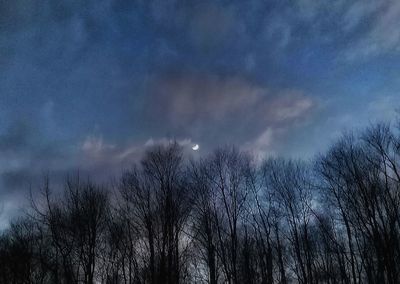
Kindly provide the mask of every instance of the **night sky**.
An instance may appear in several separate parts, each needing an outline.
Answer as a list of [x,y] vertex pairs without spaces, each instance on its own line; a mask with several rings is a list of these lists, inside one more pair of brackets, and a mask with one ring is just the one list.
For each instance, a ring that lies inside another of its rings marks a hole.
[[[0,210],[0,227],[5,226],[11,216],[15,216],[26,202],[30,184],[36,189],[44,173],[49,173],[56,181],[77,170],[106,180],[139,159],[144,150],[150,145],[176,140],[192,155],[202,155],[220,145],[233,144],[260,157],[275,155],[308,159],[325,150],[344,131],[365,126],[376,121],[395,119],[400,95],[400,1],[382,0],[339,1],[327,0],[270,1],[256,0],[237,1],[107,0],[40,0],[0,0]],[[195,143],[201,146],[197,152],[190,150]]]

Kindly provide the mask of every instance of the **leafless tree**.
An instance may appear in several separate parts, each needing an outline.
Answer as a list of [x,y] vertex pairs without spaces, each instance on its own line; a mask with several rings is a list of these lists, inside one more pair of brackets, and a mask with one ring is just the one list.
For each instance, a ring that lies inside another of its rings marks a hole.
[[52,188],[46,177],[39,196],[31,197],[32,209],[0,234],[0,283],[68,283],[149,284],[208,283],[250,284],[299,283],[309,284],[364,283],[400,283],[400,136],[397,128],[386,124],[377,124],[360,133],[346,135],[312,163],[280,158],[270,158],[256,164],[250,155],[233,147],[223,147],[198,160],[188,162],[177,142],[148,148],[141,162],[124,172],[115,184],[115,192],[88,179],[67,178],[63,190]]

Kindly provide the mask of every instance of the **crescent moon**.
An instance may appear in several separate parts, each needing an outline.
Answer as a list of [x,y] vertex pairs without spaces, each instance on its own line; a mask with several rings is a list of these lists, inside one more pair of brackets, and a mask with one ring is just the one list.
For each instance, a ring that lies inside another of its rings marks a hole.
[[199,150],[199,146],[200,145],[196,144],[194,146],[193,144],[192,150],[196,151]]

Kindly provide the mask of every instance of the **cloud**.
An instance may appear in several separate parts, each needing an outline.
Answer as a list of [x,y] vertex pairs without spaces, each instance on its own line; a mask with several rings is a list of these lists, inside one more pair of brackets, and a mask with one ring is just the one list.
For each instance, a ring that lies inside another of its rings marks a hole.
[[383,3],[382,1],[370,1],[354,1],[347,9],[344,14],[343,19],[343,24],[342,29],[346,32],[350,32],[356,29],[360,26],[364,24],[368,17],[372,17],[375,12],[380,9]]
[[43,177],[47,173],[51,174],[52,180],[60,184],[74,163],[74,157],[71,153],[71,149],[66,142],[57,140],[55,135],[52,135],[52,140],[48,138],[49,132],[49,127],[52,123],[51,119],[53,106],[45,103],[44,107],[39,109],[36,117],[30,117],[30,120],[21,115],[19,119],[9,121],[0,133],[0,154],[2,158],[0,162],[0,212],[0,229],[5,226],[12,217],[18,215],[21,210],[28,205],[29,190],[31,186],[35,193],[40,187]]
[[[328,1],[297,0],[294,5],[286,2],[285,9],[275,12],[281,17],[276,17],[271,26],[277,25],[286,28],[290,35],[297,40],[297,44],[302,43],[309,48],[316,48],[313,44],[315,41],[324,46],[328,47],[334,46],[338,57],[351,62],[357,60],[367,61],[383,54],[398,54],[400,50],[400,31],[397,27],[400,23],[400,2],[395,0],[382,0]],[[283,37],[285,33],[281,32]]]
[[285,48],[289,45],[291,40],[293,27],[285,20],[280,16],[279,18],[278,16],[274,19],[272,19],[266,27],[265,32],[265,36],[269,42],[274,42],[277,48],[280,49]]
[[111,178],[118,177],[121,173],[121,171],[132,167],[135,163],[139,163],[145,152],[156,145],[167,145],[175,142],[182,146],[184,152],[188,153],[193,144],[192,140],[188,138],[180,139],[170,139],[165,137],[161,137],[156,139],[150,138],[142,143],[136,142],[113,144],[105,141],[101,135],[100,136],[88,135],[81,144],[77,154],[79,158],[75,166],[82,172],[89,175],[99,181],[104,182],[108,182]]
[[344,19],[345,20],[344,24],[345,30],[352,31],[358,28],[363,27],[360,31],[360,35],[345,52],[345,55],[348,60],[363,59],[381,55],[387,53],[398,53],[400,50],[400,30],[397,28],[400,23],[400,2],[389,0],[387,1],[358,1],[351,6],[347,12]]
[[189,137],[202,140],[212,147],[219,144],[241,144],[257,137],[268,128],[288,127],[298,120],[302,120],[310,114],[315,106],[315,101],[310,97],[297,90],[286,89],[280,90],[271,89],[241,77],[227,77],[202,74],[168,74],[151,82],[143,116],[145,121],[151,121],[156,128],[159,124],[158,132],[163,131],[181,137]]
[[381,95],[376,98],[368,103],[366,108],[367,108],[370,119],[374,119],[374,121],[386,121],[388,122],[399,116],[399,110],[400,112],[398,101],[398,97],[394,95]]
[[0,152],[4,154],[5,153],[13,153],[21,151],[28,145],[28,138],[30,134],[31,129],[29,128],[27,124],[22,121],[16,121],[7,127],[6,131],[0,135]]
[[11,122],[4,132],[0,134],[0,153],[3,158],[0,164],[0,195],[9,194],[15,192],[27,191],[30,183],[34,183],[40,179],[47,170],[62,171],[69,167],[73,164],[73,159],[69,152],[70,148],[60,141],[48,141],[44,131],[32,122],[27,121],[15,121]]
[[261,161],[267,156],[272,156],[277,154],[276,150],[278,149],[277,145],[275,144],[279,139],[282,134],[283,130],[281,129],[268,128],[260,134],[256,139],[248,142],[244,144],[241,148],[246,151],[250,153],[254,156],[257,161]]
[[118,145],[110,143],[104,141],[102,136],[88,135],[81,144],[81,145],[77,151],[78,159],[76,165],[79,170],[91,175],[95,178],[100,178],[101,181],[106,181],[121,171],[121,169],[129,167],[134,163],[139,161],[143,152],[142,146],[133,144],[129,145]]
[[235,27],[235,20],[233,10],[228,7],[221,7],[211,3],[205,3],[199,7],[193,18],[190,22],[190,33],[192,42],[197,46],[207,50],[212,48],[215,49],[221,49],[225,45],[228,40],[229,36],[231,36]]

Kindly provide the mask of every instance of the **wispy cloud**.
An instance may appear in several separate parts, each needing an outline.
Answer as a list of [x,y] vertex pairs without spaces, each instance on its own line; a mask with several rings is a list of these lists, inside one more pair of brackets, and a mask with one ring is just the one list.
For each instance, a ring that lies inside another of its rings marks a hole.
[[344,28],[350,32],[359,28],[359,35],[346,50],[345,53],[346,58],[351,59],[366,59],[387,53],[396,53],[400,52],[400,30],[396,28],[399,24],[400,14],[400,2],[388,0],[389,1],[359,1],[355,3],[350,7],[345,16]]
[[111,179],[120,175],[122,170],[128,169],[140,161],[146,151],[157,145],[167,145],[171,143],[177,143],[188,153],[194,144],[190,138],[178,139],[173,139],[165,137],[154,138],[150,138],[142,143],[138,142],[122,143],[112,143],[105,141],[101,135],[88,135],[82,142],[76,154],[79,156],[75,166],[81,171],[101,181],[106,182]]
[[162,121],[159,129],[169,133],[201,139],[212,147],[219,144],[231,143],[240,144],[257,137],[268,128],[289,127],[296,121],[304,118],[311,114],[316,104],[314,100],[300,91],[287,89],[277,90],[255,83],[240,77],[224,77],[201,74],[170,74],[152,81],[146,104],[145,113],[146,120],[156,124]]

